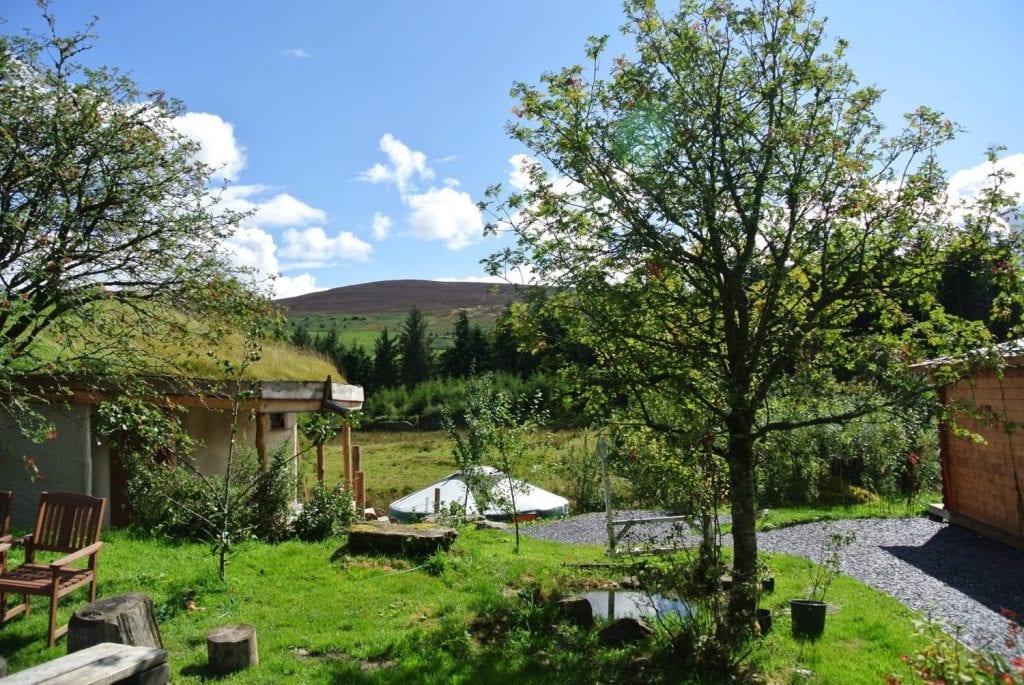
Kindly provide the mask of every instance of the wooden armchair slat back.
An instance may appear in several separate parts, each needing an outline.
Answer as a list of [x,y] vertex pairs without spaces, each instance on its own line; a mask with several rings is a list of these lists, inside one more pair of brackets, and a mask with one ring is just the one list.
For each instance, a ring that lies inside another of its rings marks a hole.
[[41,550],[69,553],[87,546],[99,540],[104,499],[85,495],[66,493],[42,493],[34,532],[32,536],[30,549],[34,551]]

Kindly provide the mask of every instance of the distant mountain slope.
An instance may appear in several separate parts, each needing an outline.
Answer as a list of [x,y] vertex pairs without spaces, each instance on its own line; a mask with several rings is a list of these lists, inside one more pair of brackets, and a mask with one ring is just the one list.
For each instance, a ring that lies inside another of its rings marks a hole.
[[375,314],[395,312],[407,312],[415,305],[426,314],[443,314],[453,310],[483,307],[499,309],[519,296],[515,286],[509,284],[463,283],[420,280],[390,280],[342,287],[276,300],[276,303],[285,307],[289,316],[312,314]]

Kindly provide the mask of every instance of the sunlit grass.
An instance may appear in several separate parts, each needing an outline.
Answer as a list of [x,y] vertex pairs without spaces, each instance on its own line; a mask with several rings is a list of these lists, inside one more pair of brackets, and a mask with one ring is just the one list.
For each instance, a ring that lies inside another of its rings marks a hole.
[[[630,568],[581,569],[575,564],[606,561],[601,548],[525,539],[520,554],[514,554],[511,537],[499,532],[464,529],[451,552],[416,561],[344,554],[339,540],[321,543],[246,544],[229,561],[227,582],[217,581],[216,560],[204,544],[175,544],[139,538],[124,532],[106,532],[100,567],[100,597],[141,590],[153,597],[174,683],[207,682],[205,636],[212,628],[230,623],[249,623],[256,626],[260,665],[221,680],[226,683],[300,682],[305,683],[564,683],[620,682],[632,673],[645,649],[665,650],[668,643],[660,636],[648,648],[600,649],[592,631],[581,631],[552,619],[549,602],[561,594],[616,582],[631,574]],[[790,634],[787,599],[804,595],[810,561],[777,554],[764,556],[776,579],[776,592],[763,596],[761,604],[775,611],[774,631],[754,643],[744,663],[768,674],[762,682],[873,683],[904,668],[899,656],[913,653],[919,645],[911,623],[913,613],[894,600],[851,579],[840,577],[829,592],[830,611],[824,635],[817,641],[796,641]],[[0,648],[13,672],[65,654],[64,641],[51,650],[45,647],[46,608],[37,602],[35,612],[0,629]],[[700,674],[672,673],[670,657],[649,665],[644,682],[688,682]],[[498,640],[485,640],[475,623],[496,618],[514,622]],[[61,604],[61,620],[84,601],[84,591]]]

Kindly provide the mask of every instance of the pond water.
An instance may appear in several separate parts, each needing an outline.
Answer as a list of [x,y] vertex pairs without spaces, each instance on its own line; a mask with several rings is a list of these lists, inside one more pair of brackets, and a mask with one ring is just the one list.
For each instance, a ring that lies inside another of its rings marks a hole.
[[634,618],[639,619],[660,616],[685,616],[693,614],[693,608],[682,600],[639,591],[619,590],[602,590],[579,593],[590,603],[595,618],[599,619]]

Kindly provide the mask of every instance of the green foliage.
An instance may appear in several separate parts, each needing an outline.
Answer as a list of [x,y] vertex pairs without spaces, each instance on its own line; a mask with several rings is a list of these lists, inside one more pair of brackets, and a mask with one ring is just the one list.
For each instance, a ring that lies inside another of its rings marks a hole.
[[[273,455],[268,468],[255,474],[255,482],[248,493],[244,493],[242,510],[245,520],[244,524],[254,538],[262,541],[275,542],[288,538],[290,534],[290,519],[292,515],[292,501],[296,483],[294,476],[295,461],[290,452],[290,446],[286,445]],[[240,488],[241,484],[236,481],[235,486]]]
[[[851,503],[875,495],[888,499],[911,497],[920,489],[936,489],[939,483],[937,428],[927,401],[882,414],[855,417],[843,424],[808,425],[768,436],[758,447],[758,501],[760,506],[811,504],[818,502]],[[830,408],[835,413],[854,412],[863,400],[856,388],[829,384],[816,390],[827,395]],[[798,395],[771,398],[771,411],[778,419],[798,422],[807,415],[807,402]]]
[[[811,2],[785,0],[748,3],[688,0],[670,14],[648,0],[628,0],[624,31],[635,40],[635,57],[604,58],[605,39],[593,39],[586,48],[587,64],[544,73],[537,84],[517,83],[512,90],[518,104],[508,131],[534,155],[522,170],[531,181],[522,191],[503,198],[500,188],[491,189],[494,217],[488,230],[513,232],[517,243],[490,258],[493,275],[522,268],[556,291],[545,306],[596,359],[584,372],[578,385],[594,416],[610,408],[624,408],[628,419],[673,437],[693,434],[690,416],[713,438],[709,446],[726,465],[735,549],[734,575],[750,580],[756,570],[755,510],[759,445],[776,434],[811,426],[842,423],[904,406],[928,390],[925,380],[905,372],[909,362],[979,346],[991,338],[980,324],[951,317],[935,300],[949,235],[957,231],[946,206],[946,181],[935,157],[937,147],[955,136],[956,125],[923,106],[906,116],[906,129],[884,138],[875,111],[881,92],[860,86],[846,62],[846,41],[831,41]],[[817,381],[858,383],[863,390],[854,406],[837,407],[827,393],[811,391]],[[992,226],[1008,206],[997,185],[993,202],[982,202],[967,211]],[[804,387],[799,415],[779,416],[772,409],[796,384]],[[755,607],[736,594],[736,621],[745,621]],[[672,449],[692,449],[688,436]]]
[[604,510],[605,506],[602,478],[601,464],[596,451],[590,448],[588,433],[584,433],[582,446],[568,445],[559,457],[555,467],[564,486],[566,495],[573,504],[573,512],[578,513],[592,512]]
[[223,540],[222,532],[224,515],[221,497],[226,485],[229,500],[245,503],[230,508],[227,521],[233,544],[245,539],[254,538],[266,541],[277,541],[287,537],[293,481],[290,455],[276,454],[269,469],[261,471],[254,451],[250,448],[240,452],[230,484],[220,475],[201,476],[188,465],[174,466],[156,461],[144,454],[131,455],[124,465],[130,474],[126,487],[126,496],[133,526],[147,533],[179,540]]
[[1024,635],[1016,613],[1005,609],[1001,612],[1007,622],[1004,646],[1014,654],[1008,658],[998,651],[968,649],[959,640],[960,628],[951,631],[940,621],[931,618],[915,621],[916,635],[927,640],[927,644],[913,657],[902,657],[912,670],[913,676],[904,680],[895,674],[886,679],[887,685],[897,685],[901,683],[963,683],[967,685],[1024,685]]
[[304,541],[318,541],[341,535],[353,524],[356,514],[352,494],[340,483],[330,487],[319,481],[314,487],[310,499],[302,504],[302,508],[292,523],[292,529],[297,538]]
[[0,267],[4,274],[0,295],[0,384],[4,397],[22,398],[30,395],[21,382],[27,374],[49,377],[74,373],[119,384],[129,375],[183,372],[197,356],[241,323],[268,314],[266,298],[254,292],[249,273],[234,267],[221,246],[241,216],[218,205],[217,194],[209,186],[215,171],[195,159],[198,145],[175,129],[174,120],[185,109],[159,91],[144,92],[128,77],[114,68],[86,69],[76,58],[93,43],[92,24],[81,31],[62,37],[46,3],[39,3],[50,30],[48,36],[0,34],[0,165],[4,170],[0,191]]
[[832,583],[840,572],[841,557],[843,549],[853,543],[857,537],[854,531],[835,531],[826,525],[819,550],[817,564],[812,564],[808,597],[812,601],[823,602]]
[[417,307],[413,307],[408,313],[399,334],[398,344],[400,352],[400,377],[403,384],[408,388],[414,388],[420,383],[427,380],[431,377],[433,366],[433,361],[431,349],[431,340],[428,334],[425,320],[422,313]]

